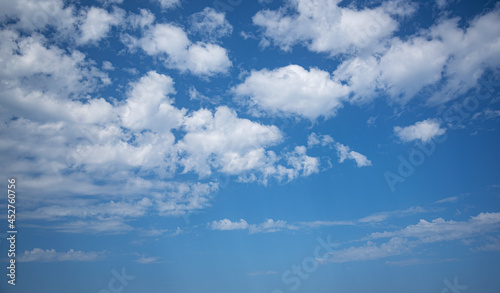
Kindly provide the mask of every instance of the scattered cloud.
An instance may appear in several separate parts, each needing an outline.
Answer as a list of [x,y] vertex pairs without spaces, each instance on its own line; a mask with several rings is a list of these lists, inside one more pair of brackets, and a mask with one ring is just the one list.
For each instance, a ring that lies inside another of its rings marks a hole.
[[182,72],[189,72],[195,75],[206,76],[212,76],[217,74],[226,73],[232,65],[226,50],[217,44],[201,42],[194,43],[190,41],[185,31],[177,25],[166,23],[154,25],[145,29],[142,38],[138,39],[127,34],[123,34],[122,41],[131,49],[138,47],[142,49],[145,53],[151,56],[157,57],[164,62],[165,66],[178,69]]
[[103,252],[90,252],[76,251],[71,249],[67,252],[58,252],[54,249],[50,249],[44,250],[39,248],[35,248],[30,251],[26,251],[20,255],[17,259],[20,262],[63,262],[67,261],[82,262],[89,262],[101,260],[103,256]]
[[414,7],[406,2],[400,1],[391,1],[374,8],[357,9],[352,7],[343,7],[339,6],[340,1],[322,0],[318,1],[308,0],[299,0],[295,1],[287,1],[287,8],[283,7],[278,10],[261,10],[252,19],[254,24],[262,28],[263,32],[263,39],[261,44],[265,45],[271,42],[285,51],[290,51],[294,45],[303,45],[313,52],[326,53],[333,55],[374,47],[383,39],[390,36],[398,27],[398,22],[392,17],[399,15],[409,15],[414,11]]
[[451,196],[453,197],[448,197],[437,201],[434,203],[453,203],[458,201],[459,197],[457,196]]
[[161,8],[165,10],[170,9],[172,9],[180,6],[181,4],[181,0],[151,0],[154,2],[159,4]]
[[191,32],[199,34],[208,40],[214,41],[218,39],[229,35],[232,33],[233,29],[232,25],[227,21],[223,12],[217,12],[214,8],[206,7],[205,9],[190,16],[191,28],[190,27]]
[[408,226],[403,229],[391,232],[380,232],[372,233],[371,236],[374,239],[393,237],[415,238],[424,243],[429,243],[462,239],[479,235],[497,230],[500,226],[500,213],[481,213],[476,216],[471,217],[468,221],[446,221],[442,218],[438,218],[429,222],[425,220],[420,220],[418,224]]
[[367,157],[357,152],[350,150],[350,148],[349,147],[337,142],[335,145],[336,150],[339,157],[339,162],[341,163],[345,161],[346,159],[350,159],[355,161],[358,167],[371,166],[371,161],[367,159]]
[[109,13],[105,10],[101,8],[91,7],[85,14],[84,18],[79,26],[80,33],[80,37],[78,40],[78,44],[96,43],[100,40],[105,37],[111,29],[111,27],[119,25],[123,22],[125,14],[124,10],[118,8],[114,8],[113,12]]
[[394,127],[394,133],[404,142],[410,142],[415,140],[419,140],[424,143],[429,141],[438,136],[445,134],[446,130],[445,128],[441,128],[441,122],[435,119],[427,119],[422,121],[417,122],[413,125],[405,127],[398,126]]
[[141,256],[140,258],[136,259],[136,262],[140,264],[145,264],[158,263],[160,258],[158,257],[153,257]]
[[239,222],[233,222],[228,219],[224,219],[219,221],[214,221],[207,226],[212,230],[221,230],[225,231],[234,230],[248,230],[250,234],[261,233],[269,233],[281,231],[286,230],[294,230],[298,229],[296,226],[287,224],[287,222],[282,220],[278,220],[268,219],[262,223],[258,224],[249,224],[241,218]]
[[289,116],[296,115],[307,119],[314,120],[323,115],[326,119],[335,115],[337,110],[342,107],[342,102],[346,100],[349,89],[345,86],[332,80],[331,76],[328,72],[315,68],[307,70],[298,65],[290,65],[285,67],[277,68],[273,70],[264,69],[257,71],[253,70],[247,78],[243,82],[232,89],[238,101],[251,107],[251,112],[257,116],[262,113],[269,115],[284,115]]
[[[429,222],[422,219],[415,225],[410,225],[400,230],[389,232],[375,232],[370,235],[371,240],[366,242],[363,246],[354,246],[343,249],[330,252],[328,258],[320,260],[324,262],[343,262],[373,260],[410,253],[412,249],[425,244],[447,241],[454,241],[477,237],[487,236],[491,240],[489,244],[475,248],[476,250],[491,249],[496,249],[497,245],[495,238],[492,238],[487,234],[496,233],[500,227],[500,213],[481,213],[476,216],[471,217],[468,221],[446,221],[441,218],[436,219]],[[390,240],[378,244],[372,241],[388,238]]]
[[327,146],[331,146],[334,142],[334,139],[329,135],[319,135],[313,132],[308,136],[307,145],[307,147],[310,148],[315,146],[320,145],[323,147]]
[[249,225],[248,224],[245,220],[241,219],[240,220],[239,222],[233,222],[228,219],[222,219],[224,220],[217,221],[213,221],[209,227],[213,230],[221,230],[225,231],[230,230],[243,230],[248,229]]

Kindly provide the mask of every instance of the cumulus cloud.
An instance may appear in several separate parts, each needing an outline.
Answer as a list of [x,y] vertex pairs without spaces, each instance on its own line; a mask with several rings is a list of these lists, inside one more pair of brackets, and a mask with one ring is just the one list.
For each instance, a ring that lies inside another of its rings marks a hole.
[[350,159],[355,161],[358,167],[371,166],[371,161],[367,159],[367,157],[366,156],[359,153],[351,150],[349,147],[337,142],[336,144],[335,142],[335,148],[339,157],[339,162],[341,163],[345,161],[346,159]]
[[285,229],[295,230],[296,226],[288,225],[286,221],[280,220],[275,221],[272,219],[266,219],[263,223],[250,225],[249,230],[250,234],[259,233],[269,233],[281,231]]
[[437,120],[433,119],[428,119],[421,121],[417,122],[413,125],[405,127],[398,126],[394,127],[394,132],[402,141],[406,142],[410,142],[415,140],[419,140],[422,142],[427,142],[431,140],[435,137],[445,134],[446,129],[440,127],[441,123]]
[[229,22],[225,19],[225,13],[221,12],[218,12],[214,9],[210,7],[206,7],[205,9],[190,16],[191,28],[190,28],[193,33],[197,33],[209,40],[215,40],[220,38],[232,34],[233,28]]
[[173,100],[168,95],[175,94],[174,83],[171,77],[165,75],[159,74],[154,71],[150,71],[136,82],[132,83],[128,98],[120,116],[123,122],[124,126],[134,130],[149,129],[156,131],[163,131],[178,128],[182,123],[187,110],[179,109],[173,106]]
[[35,1],[31,0],[21,0],[19,1],[1,1],[2,9],[0,12],[0,21],[4,23],[8,20],[18,20],[12,25],[16,28],[30,32],[37,30],[45,30],[46,27],[50,25],[56,28],[61,33],[66,35],[74,31],[73,27],[77,20],[75,14],[75,9],[73,5],[67,5],[61,0],[39,0]]
[[130,13],[128,14],[127,21],[131,26],[133,28],[138,29],[136,28],[142,29],[149,26],[153,24],[155,20],[155,18],[154,14],[150,11],[146,9],[139,9],[140,14]]
[[181,71],[187,71],[197,75],[211,76],[217,74],[226,73],[232,65],[226,50],[217,44],[201,42],[192,43],[183,29],[175,25],[166,23],[162,24],[157,24],[146,29],[143,34],[142,38],[136,39],[129,35],[125,35],[124,40],[127,45],[132,48],[137,46],[143,49],[146,54],[153,56],[157,56],[164,61],[167,67],[179,69]]
[[334,139],[329,135],[319,135],[313,132],[308,136],[307,144],[308,148],[310,148],[319,145],[324,146],[322,147],[329,146],[334,143]]
[[[205,108],[194,112],[187,116],[184,125],[187,133],[178,144],[184,155],[180,162],[185,168],[184,172],[192,170],[203,176],[211,175],[211,166],[228,174],[236,174],[264,166],[271,155],[264,148],[268,146],[276,145],[282,138],[281,132],[277,127],[258,124],[247,119],[238,118],[235,112],[225,106],[221,106],[213,113]],[[216,160],[210,160],[213,156]]]
[[232,222],[231,220],[227,219],[222,219],[224,220],[217,221],[213,221],[209,227],[213,230],[243,230],[248,229],[249,225],[248,224],[245,220],[242,219],[241,218],[239,222]]
[[269,115],[297,115],[312,120],[314,120],[321,116],[327,118],[335,116],[337,110],[342,107],[342,103],[347,97],[349,90],[347,87],[333,81],[329,73],[315,68],[307,70],[300,66],[296,65],[291,65],[271,70],[264,69],[259,71],[252,71],[248,77],[243,82],[232,89],[233,93],[238,97],[241,102],[256,108],[254,114],[264,112]]
[[118,8],[114,8],[114,12],[110,13],[103,9],[95,7],[91,7],[85,14],[84,18],[81,21],[79,28],[81,35],[78,41],[80,44],[84,44],[93,42],[97,42],[106,36],[111,29],[111,27],[121,24],[124,19],[125,14],[124,10]]
[[303,45],[313,52],[323,52],[335,55],[340,53],[351,52],[361,49],[378,45],[380,40],[389,36],[399,27],[394,15],[407,15],[412,13],[414,9],[412,5],[402,1],[393,1],[374,8],[359,9],[351,7],[339,7],[340,0],[289,0],[286,7],[282,7],[278,10],[261,10],[253,18],[253,23],[263,29],[263,45],[270,41],[282,49],[287,51],[297,44]]
[[57,262],[70,261],[83,262],[96,261],[102,258],[103,254],[102,252],[90,252],[76,251],[71,249],[67,252],[58,252],[54,249],[50,249],[44,250],[39,248],[35,248],[30,251],[26,251],[17,258],[18,262]]
[[172,9],[181,5],[181,0],[153,0],[151,1],[155,2],[160,5],[161,8],[165,10],[170,9]]
[[[346,83],[353,92],[352,101],[364,103],[376,97],[381,93],[387,93],[392,101],[404,104],[416,96],[423,96],[430,105],[443,103],[460,96],[470,89],[476,86],[483,73],[500,65],[500,58],[497,53],[499,49],[500,31],[486,29],[500,21],[500,8],[496,7],[493,11],[481,15],[470,21],[465,29],[459,26],[459,19],[445,19],[431,27],[403,40],[397,37],[389,39],[386,48],[380,51],[369,54],[354,56],[346,60],[334,71],[333,75],[336,82]],[[431,94],[425,94],[426,89],[430,90]]]

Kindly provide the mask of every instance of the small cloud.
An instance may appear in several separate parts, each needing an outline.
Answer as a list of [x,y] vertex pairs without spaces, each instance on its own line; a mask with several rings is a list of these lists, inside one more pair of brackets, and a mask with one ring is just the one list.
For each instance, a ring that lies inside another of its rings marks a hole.
[[240,230],[247,229],[249,226],[247,222],[243,219],[242,220],[241,218],[239,222],[232,222],[231,220],[227,219],[222,219],[224,220],[217,221],[213,221],[210,225],[211,229],[214,230]]
[[424,143],[429,141],[438,136],[445,134],[446,129],[440,127],[440,122],[435,119],[428,119],[421,121],[417,122],[413,125],[405,127],[400,127],[398,126],[394,127],[394,131],[397,136],[404,142],[410,142],[415,140],[419,140]]
[[115,68],[112,64],[111,62],[107,61],[103,61],[102,69],[105,70],[111,70],[109,71],[115,70]]
[[181,2],[180,0],[155,0],[152,2],[154,2],[158,3],[163,10],[172,9],[176,7],[180,6]]
[[453,197],[448,197],[437,201],[434,203],[448,203],[455,202],[457,201],[459,197],[457,196],[451,196]]
[[143,264],[158,263],[159,257],[149,257],[143,256],[136,260],[137,263]]
[[44,250],[39,248],[35,248],[31,251],[26,251],[18,257],[18,262],[61,262],[66,261],[85,262],[96,261],[101,259],[104,253],[105,252],[90,252],[76,251],[71,249],[67,252],[58,252],[54,249],[50,249]]
[[313,132],[308,136],[307,146],[310,148],[317,145],[320,145],[324,147],[327,146],[329,146],[334,143],[334,139],[329,135],[319,135]]
[[347,159],[351,159],[355,161],[358,167],[371,166],[371,161],[367,159],[367,157],[357,152],[350,150],[350,148],[340,143],[336,143],[335,146],[337,153],[339,157],[339,162],[341,163],[345,161]]
[[379,116],[371,116],[373,117],[369,117],[368,121],[367,119],[367,123],[370,127],[371,126],[375,125],[376,121],[378,117]]

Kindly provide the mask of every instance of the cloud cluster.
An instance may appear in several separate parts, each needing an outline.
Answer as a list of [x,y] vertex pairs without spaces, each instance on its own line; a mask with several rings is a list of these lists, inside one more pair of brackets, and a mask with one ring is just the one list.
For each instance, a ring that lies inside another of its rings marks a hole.
[[166,23],[162,23],[151,26],[145,29],[141,38],[138,39],[127,34],[122,38],[131,50],[137,47],[142,49],[148,55],[160,58],[164,62],[167,67],[175,68],[181,71],[188,71],[195,75],[210,76],[222,73],[226,73],[232,64],[225,49],[218,45],[213,43],[199,42],[193,43],[188,37],[186,32],[180,27],[173,24]]
[[[500,228],[500,213],[481,213],[465,221],[447,221],[441,218],[436,219],[429,222],[422,219],[415,225],[410,225],[400,230],[372,233],[369,238],[373,241],[379,239],[389,238],[389,240],[380,244],[369,241],[364,246],[354,246],[339,250],[332,251],[325,262],[339,262],[358,261],[378,259],[402,254],[410,252],[413,248],[427,244],[448,241],[454,241],[469,238],[474,238],[481,237],[485,235],[497,233]],[[496,243],[494,237],[490,244],[477,248],[478,250],[491,248],[496,249]]]
[[262,28],[264,37],[261,44],[265,45],[271,41],[283,50],[287,51],[297,44],[303,45],[313,52],[325,52],[332,55],[359,50],[364,48],[377,46],[382,39],[391,35],[398,27],[398,23],[394,16],[401,15],[409,15],[414,11],[414,7],[402,1],[391,1],[377,7],[360,9],[353,7],[342,7],[339,0],[289,0],[286,7],[282,7],[278,10],[267,10],[259,11],[253,18],[254,24]]
[[[313,52],[327,53],[342,62],[331,74],[323,71],[322,78],[296,67],[287,67],[268,70],[254,71],[236,91],[239,96],[249,97],[250,104],[269,114],[283,113],[297,115],[311,119],[334,116],[342,102],[365,103],[386,93],[391,102],[406,103],[417,96],[425,98],[428,104],[440,104],[456,98],[478,85],[478,81],[485,72],[500,67],[499,49],[500,31],[492,29],[500,20],[500,7],[496,7],[491,11],[470,20],[464,28],[458,18],[442,19],[437,23],[403,39],[393,35],[397,31],[400,18],[409,16],[416,10],[416,6],[404,1],[389,1],[377,7],[367,8],[343,7],[338,1],[324,0],[291,0],[278,10],[261,10],[253,18],[253,23],[263,29],[261,44],[273,43],[287,52],[295,45],[303,45]],[[320,80],[327,94],[318,91],[309,91],[303,86],[307,81],[312,84]],[[277,91],[268,88],[266,78],[271,82],[290,86],[279,86]],[[294,90],[298,95],[290,95]]]

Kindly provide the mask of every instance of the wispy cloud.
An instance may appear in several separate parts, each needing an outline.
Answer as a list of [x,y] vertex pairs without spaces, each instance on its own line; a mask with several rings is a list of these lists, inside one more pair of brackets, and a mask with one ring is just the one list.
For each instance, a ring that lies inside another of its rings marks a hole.
[[[400,230],[371,233],[365,245],[361,246],[354,246],[343,249],[330,252],[328,258],[321,261],[326,262],[342,262],[372,260],[409,253],[413,248],[427,244],[448,241],[454,241],[484,236],[493,233],[497,233],[500,228],[500,213],[481,213],[476,216],[471,217],[468,221],[455,221],[451,220],[447,221],[441,218],[436,219],[429,222],[425,220],[420,220],[418,224],[408,226]],[[480,250],[496,250],[498,246],[498,239],[489,237],[489,244],[478,247],[473,249]],[[385,238],[389,238],[389,240],[378,244],[373,242]]]
[[71,249],[67,252],[58,252],[54,249],[49,249],[45,250],[38,248],[36,248],[30,251],[26,251],[19,256],[18,259],[19,262],[62,262],[67,261],[84,262],[97,261],[102,259],[104,255],[104,252],[90,252],[76,251]]

